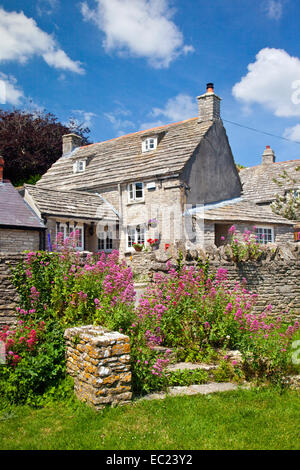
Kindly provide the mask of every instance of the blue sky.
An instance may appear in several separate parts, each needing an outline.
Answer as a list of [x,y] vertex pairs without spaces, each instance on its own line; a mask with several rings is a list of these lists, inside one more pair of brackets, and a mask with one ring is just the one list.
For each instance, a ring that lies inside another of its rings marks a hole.
[[[180,0],[35,0],[0,0],[0,106],[5,109],[16,107],[20,109],[44,109],[53,113],[64,123],[71,117],[90,126],[92,141],[97,142],[146,128],[186,119],[197,115],[196,97],[205,92],[206,82],[214,82],[216,92],[222,99],[222,116],[236,162],[248,166],[259,164],[264,147],[269,144],[275,151],[278,161],[300,158],[300,140],[300,77],[299,0],[293,0]],[[292,140],[286,141],[241,128],[225,121],[230,121]]]

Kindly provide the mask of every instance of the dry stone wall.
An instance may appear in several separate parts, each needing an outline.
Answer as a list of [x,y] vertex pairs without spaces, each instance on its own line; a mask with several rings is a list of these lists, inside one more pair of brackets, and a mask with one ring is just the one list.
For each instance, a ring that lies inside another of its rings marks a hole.
[[[300,244],[288,243],[280,245],[272,245],[265,247],[257,260],[247,260],[238,263],[233,260],[232,253],[229,246],[217,248],[213,246],[207,247],[205,252],[200,250],[183,251],[185,264],[191,266],[197,263],[198,257],[204,261],[208,257],[210,265],[210,273],[214,272],[219,268],[227,269],[228,279],[231,285],[246,279],[248,290],[259,294],[255,310],[259,312],[271,303],[273,307],[272,312],[275,317],[283,314],[288,318],[295,318],[300,319]],[[127,256],[127,261],[134,271],[142,277],[153,277],[155,272],[164,272],[168,271],[167,260],[175,265],[179,254],[173,251],[168,254],[159,250],[151,253],[136,253],[131,256]]]
[[4,325],[11,324],[15,323],[16,319],[16,313],[15,308],[17,307],[19,298],[15,288],[12,283],[11,276],[11,269],[17,265],[24,256],[20,254],[8,253],[0,253],[0,328]]
[[[208,256],[211,273],[221,267],[228,271],[228,279],[232,283],[246,279],[248,289],[259,294],[256,310],[260,311],[269,304],[273,305],[274,316],[283,313],[288,317],[300,319],[300,243],[288,243],[280,245],[275,245],[265,248],[258,260],[254,261],[248,260],[238,263],[233,261],[229,248],[224,246],[217,248],[213,246],[207,247],[205,252],[194,250],[184,252],[183,247],[184,261],[187,265],[195,265],[199,256],[203,261]],[[14,323],[16,319],[15,308],[18,303],[18,296],[11,280],[11,269],[25,256],[21,254],[0,252],[0,326]],[[167,260],[175,264],[178,257],[178,251],[172,247],[166,252],[160,250],[148,253],[144,252],[126,255],[126,261],[136,274],[147,280],[156,272],[167,272]]]
[[108,405],[126,404],[132,399],[131,384],[130,359],[130,350],[129,337],[117,332],[113,332],[101,327],[89,325],[89,326],[70,328],[65,331],[66,349],[67,371],[74,379],[74,387],[76,396],[82,401],[86,402],[93,407],[97,409],[101,409]]

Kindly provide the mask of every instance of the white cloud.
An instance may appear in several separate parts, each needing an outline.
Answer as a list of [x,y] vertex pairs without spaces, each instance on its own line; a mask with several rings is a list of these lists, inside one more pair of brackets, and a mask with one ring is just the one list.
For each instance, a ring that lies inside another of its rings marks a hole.
[[77,124],[79,126],[91,128],[93,125],[93,118],[97,116],[96,114],[92,112],[88,112],[83,110],[74,110],[71,112],[80,117],[78,119],[74,117],[73,119]]
[[85,20],[94,22],[97,26],[105,35],[103,43],[104,48],[108,52],[116,51],[122,55],[126,54],[135,57],[146,58],[153,67],[158,68],[167,68],[173,60],[181,54],[186,54],[194,51],[193,46],[188,45],[184,45],[184,40],[181,32],[172,20],[174,12],[169,6],[169,0],[96,0],[97,4],[96,9],[90,9],[87,2],[81,3],[81,11]]
[[17,81],[13,76],[9,76],[5,74],[0,72],[0,104],[10,104],[15,106],[19,105],[24,97],[22,90],[17,87]]
[[300,89],[300,59],[289,55],[285,50],[270,48],[264,48],[257,54],[255,62],[248,65],[248,71],[247,75],[243,77],[239,83],[235,84],[232,91],[235,98],[240,100],[248,105],[257,103],[272,111],[277,117],[287,117],[300,116],[300,100],[296,99],[299,93],[298,84]]
[[0,35],[1,39],[0,46],[0,63],[6,61],[16,61],[20,63],[25,63],[34,56],[41,56],[46,61],[48,65],[56,68],[81,74],[84,72],[80,62],[71,60],[63,50],[59,48],[57,43],[52,36],[41,30],[37,25],[34,19],[26,17],[23,12],[7,12],[0,7]]
[[265,8],[267,15],[270,19],[278,20],[282,17],[283,9],[283,4],[281,0],[268,0],[266,3]]
[[119,107],[116,111],[104,113],[105,118],[111,123],[114,128],[118,131],[118,135],[123,135],[125,134],[124,129],[133,128],[134,128],[135,124],[130,120],[125,117],[131,116],[131,112],[127,110],[120,108]]
[[292,127],[285,129],[283,136],[286,138],[287,138],[294,141],[300,142],[300,124],[298,124],[293,127]]
[[38,0],[37,3],[36,7],[38,15],[40,16],[47,15],[52,15],[57,9],[59,5],[59,0]]
[[168,100],[164,108],[153,108],[149,116],[155,118],[159,118],[156,120],[145,122],[140,126],[140,130],[147,129],[162,126],[166,124],[174,122],[181,121],[197,116],[197,104],[195,99],[188,95],[183,94],[179,94],[176,96]]

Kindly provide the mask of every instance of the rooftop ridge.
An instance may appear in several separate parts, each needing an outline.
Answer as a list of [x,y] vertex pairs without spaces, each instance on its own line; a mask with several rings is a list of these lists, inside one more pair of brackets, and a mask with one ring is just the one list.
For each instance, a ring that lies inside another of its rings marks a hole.
[[[283,163],[298,162],[298,160],[300,165],[300,157],[297,159],[295,159],[283,161],[275,162],[271,164],[270,165],[271,168],[274,165],[285,164]],[[239,171],[241,172],[245,170],[249,170],[260,167],[264,167],[263,166],[262,164],[258,164],[250,167],[243,168]]]
[[177,125],[185,123],[193,120],[197,120],[198,118],[199,117],[194,117],[185,120],[173,123],[165,124],[165,125],[138,131],[124,135],[110,139],[103,141],[97,142],[79,147],[80,148],[86,148],[91,146],[105,143],[110,142],[121,139],[131,136],[146,133],[150,131],[154,131],[158,129],[163,129],[163,128]]
[[41,190],[47,192],[56,192],[70,194],[78,194],[87,195],[95,197],[97,197],[96,194],[91,192],[78,190],[63,190],[51,188],[47,188],[42,186],[38,186],[29,184],[24,184],[24,188],[35,188],[40,191]]

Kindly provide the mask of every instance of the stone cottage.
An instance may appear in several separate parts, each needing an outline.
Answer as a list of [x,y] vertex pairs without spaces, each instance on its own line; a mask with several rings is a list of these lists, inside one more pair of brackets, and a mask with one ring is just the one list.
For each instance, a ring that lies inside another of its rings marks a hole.
[[27,203],[26,203],[18,192],[9,181],[3,179],[4,158],[0,157],[0,252],[4,253],[8,252],[12,253],[21,252],[25,250],[36,250],[44,248],[44,235],[46,227]]
[[[206,93],[198,97],[198,116],[187,120],[119,137],[111,140],[84,146],[77,135],[70,134],[63,137],[63,153],[35,186],[25,185],[25,199],[40,217],[44,218],[51,241],[59,230],[67,235],[70,229],[80,225],[82,232],[80,249],[110,251],[116,247],[122,254],[134,251],[136,244],[148,245],[147,240],[152,239],[163,249],[168,245],[182,243],[189,245],[216,243],[231,222],[225,212],[222,217],[223,203],[238,209],[233,219],[253,226],[259,221],[279,228],[274,231],[274,242],[283,233],[291,233],[293,223],[257,207],[255,202],[248,201],[246,215],[242,204],[242,186],[229,143],[220,115],[220,98],[215,94],[213,84],[208,83]],[[216,217],[210,212],[212,204],[222,204]],[[208,217],[202,217],[204,210]]]
[[[300,165],[300,159],[286,161],[280,162],[276,162],[275,152],[268,145],[263,153],[261,164],[256,166],[243,169],[240,172],[240,176],[243,187],[243,194],[245,199],[253,202],[263,208],[268,209],[271,213],[271,204],[275,199],[277,194],[284,197],[290,190],[295,196],[299,194],[300,190],[300,171],[295,171]],[[294,237],[295,241],[300,241],[300,220],[295,223]]]

